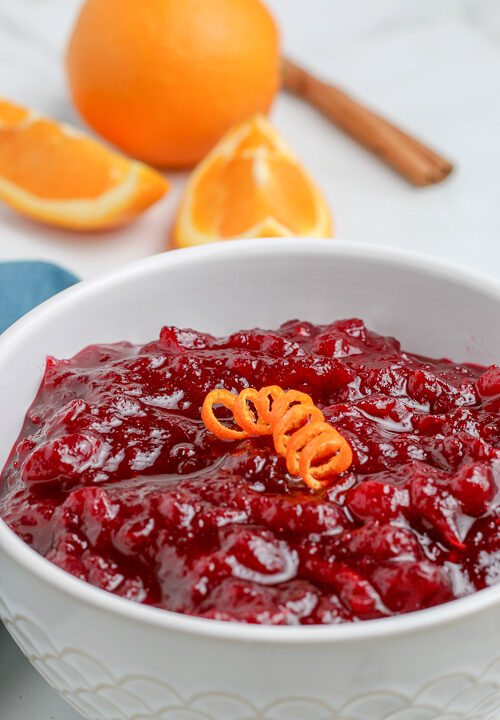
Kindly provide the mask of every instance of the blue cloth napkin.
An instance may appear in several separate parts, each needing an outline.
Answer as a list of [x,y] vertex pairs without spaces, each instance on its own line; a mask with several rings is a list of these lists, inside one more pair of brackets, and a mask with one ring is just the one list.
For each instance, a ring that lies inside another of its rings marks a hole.
[[54,264],[41,261],[15,261],[0,263],[0,334],[19,318],[34,307],[58,292],[76,283],[80,280],[70,272]]

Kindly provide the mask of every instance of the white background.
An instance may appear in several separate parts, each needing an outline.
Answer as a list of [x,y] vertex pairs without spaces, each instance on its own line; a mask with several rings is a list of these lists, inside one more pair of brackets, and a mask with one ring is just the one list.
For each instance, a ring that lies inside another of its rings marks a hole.
[[[345,239],[414,249],[444,257],[500,277],[500,0],[286,0],[268,0],[283,30],[284,47],[288,54],[427,141],[456,163],[456,172],[441,185],[423,189],[414,189],[294,98],[278,97],[271,117],[323,189],[335,217],[336,235]],[[70,122],[80,123],[68,100],[62,59],[68,33],[81,1],[77,0],[0,0],[0,95]],[[163,250],[174,210],[186,177],[185,173],[167,173],[174,185],[170,194],[134,225],[115,233],[81,237],[39,226],[0,206],[0,259],[39,258],[57,261],[82,277],[93,276],[118,265]],[[4,632],[0,630],[0,717],[4,720],[76,720],[76,716],[27,665]]]

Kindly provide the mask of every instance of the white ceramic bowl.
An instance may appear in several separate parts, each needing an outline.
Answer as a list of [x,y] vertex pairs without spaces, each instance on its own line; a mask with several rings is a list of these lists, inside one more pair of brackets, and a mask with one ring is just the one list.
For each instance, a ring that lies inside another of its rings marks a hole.
[[[40,557],[0,522],[0,614],[14,638],[41,674],[89,720],[146,720],[415,720],[498,720],[500,713],[500,585],[447,605],[405,616],[338,626],[298,627],[247,626],[194,618],[134,604],[81,582]],[[24,317],[0,338],[0,465],[4,464],[41,378],[45,355],[69,356],[88,343],[123,340],[144,341],[155,337],[164,323],[223,333],[250,326],[274,327],[293,316],[324,323],[338,317],[359,316],[380,333],[396,335],[410,351],[487,364],[500,360],[500,284],[481,275],[412,254],[333,241],[280,239],[230,243],[156,256],[68,290]]]

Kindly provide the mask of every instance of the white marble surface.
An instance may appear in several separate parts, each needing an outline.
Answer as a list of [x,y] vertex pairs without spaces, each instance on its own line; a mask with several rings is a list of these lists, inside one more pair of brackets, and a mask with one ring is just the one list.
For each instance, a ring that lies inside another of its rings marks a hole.
[[[500,277],[500,0],[404,0],[307,0],[268,0],[283,28],[285,51],[429,142],[456,162],[456,172],[443,184],[421,190],[411,187],[329,125],[312,110],[291,97],[278,97],[271,116],[323,189],[335,216],[337,237],[419,250],[447,258]],[[62,57],[69,30],[81,0],[0,0],[0,95],[37,108],[66,121],[80,123],[67,97]],[[123,231],[83,238],[39,226],[0,206],[0,259],[41,258],[59,262],[83,277],[91,277],[115,266],[162,250],[175,207],[186,177],[184,173],[169,174],[174,190],[142,219]],[[0,719],[5,720],[76,720],[76,716],[40,679],[14,647],[4,631],[0,629]]]

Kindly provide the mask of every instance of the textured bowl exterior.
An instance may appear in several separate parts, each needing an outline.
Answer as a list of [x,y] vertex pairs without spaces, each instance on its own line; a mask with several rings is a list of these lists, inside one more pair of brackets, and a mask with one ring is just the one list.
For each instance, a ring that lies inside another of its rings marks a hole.
[[242,641],[163,629],[89,606],[79,599],[65,597],[39,579],[27,578],[20,568],[3,559],[2,576],[9,591],[1,593],[0,612],[12,636],[45,679],[88,720],[124,718],[128,720],[159,718],[166,720],[372,720],[497,720],[500,713],[500,611],[496,609],[449,625],[386,638],[382,636],[356,641],[287,643]]
[[[251,627],[192,618],[133,604],[85,584],[39,557],[0,522],[0,616],[19,646],[47,681],[88,720],[354,720],[497,720],[500,716],[500,586],[447,605],[402,617],[339,626],[296,628]],[[337,316],[360,315],[379,332],[397,334],[411,350],[488,364],[500,359],[500,285],[492,280],[409,254],[329,241],[286,241],[266,240],[170,253],[137,264],[65,292],[22,319],[0,339],[0,377],[10,379],[0,385],[0,464],[4,463],[41,376],[45,355],[68,356],[87,343],[121,340],[145,341],[157,334],[162,324],[173,323],[219,333],[254,325],[273,326],[296,315],[323,323]]]

